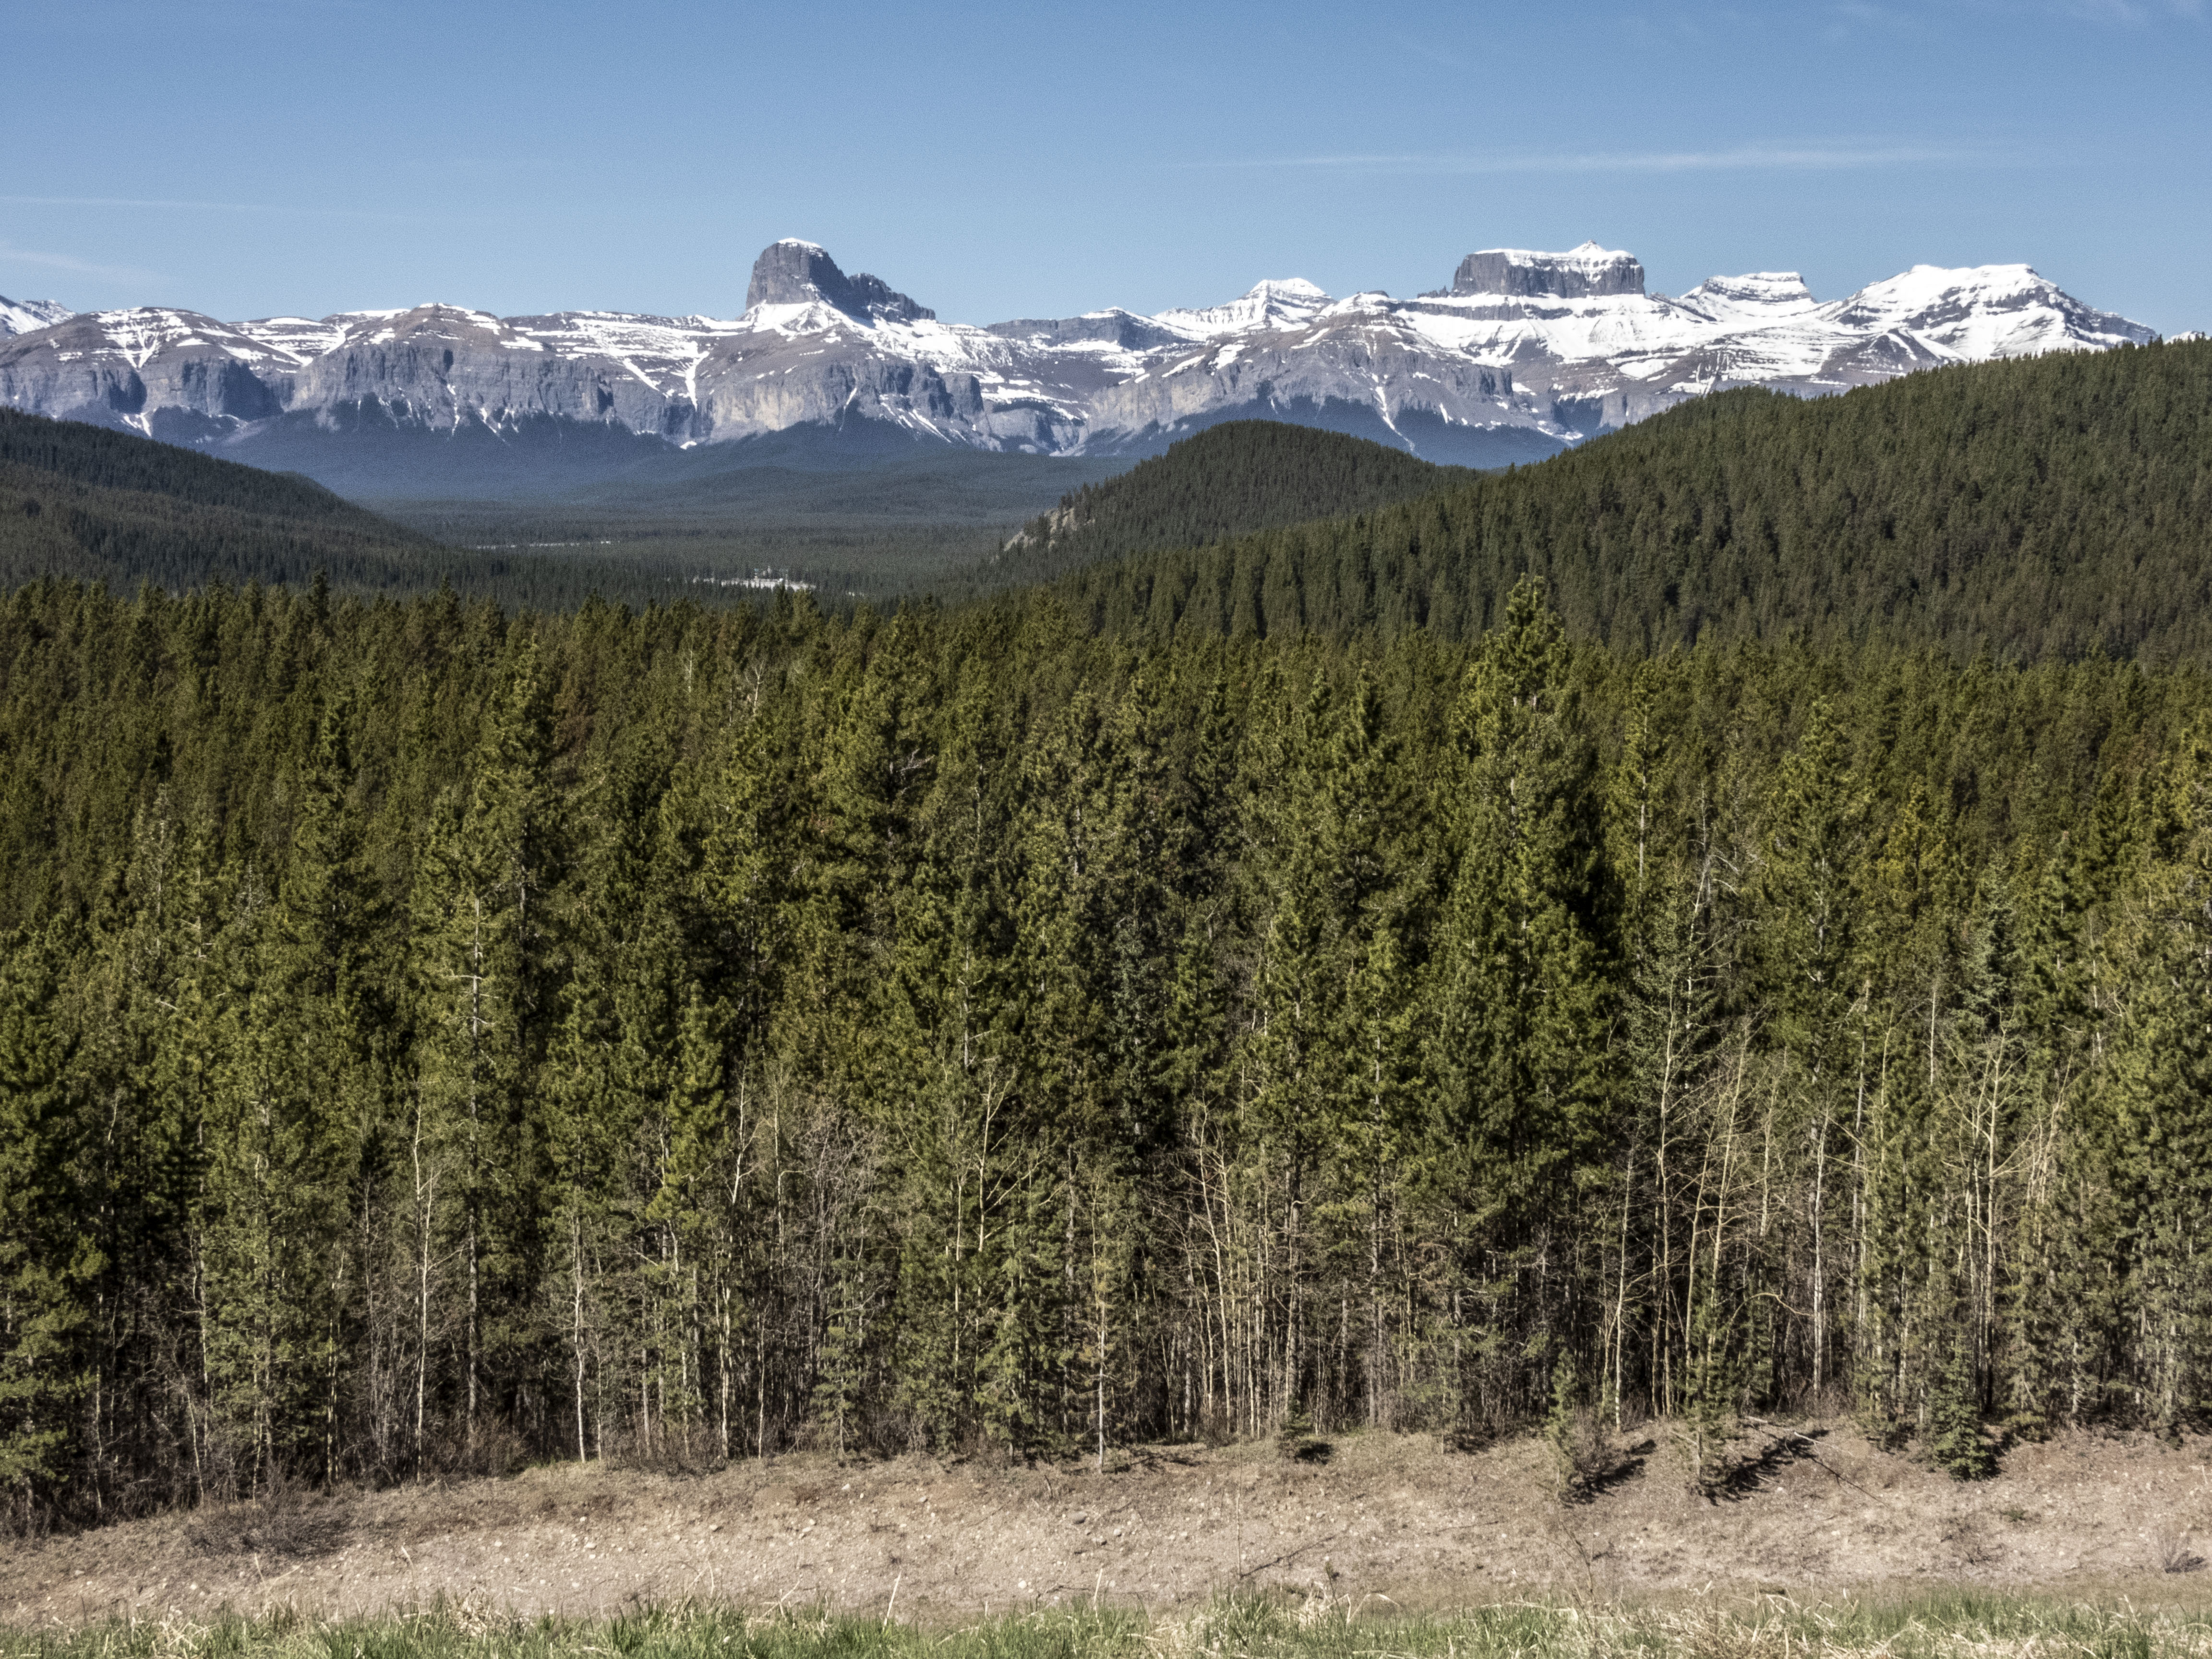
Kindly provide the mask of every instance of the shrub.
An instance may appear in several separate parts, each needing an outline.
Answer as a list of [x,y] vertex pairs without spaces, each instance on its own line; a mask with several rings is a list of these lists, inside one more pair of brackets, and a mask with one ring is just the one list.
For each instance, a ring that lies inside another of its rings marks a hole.
[[1979,1480],[1995,1474],[1996,1464],[1995,1454],[1983,1433],[1971,1364],[1963,1345],[1954,1343],[1930,1389],[1928,1449],[1931,1460],[1957,1480]]

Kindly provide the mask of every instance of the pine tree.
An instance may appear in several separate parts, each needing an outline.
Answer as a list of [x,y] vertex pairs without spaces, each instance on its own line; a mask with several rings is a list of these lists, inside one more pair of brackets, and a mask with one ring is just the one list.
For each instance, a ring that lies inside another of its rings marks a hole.
[[637,1127],[635,1103],[623,1088],[618,1056],[619,1032],[604,956],[586,952],[583,967],[562,990],[563,1015],[547,1057],[553,1084],[544,1109],[553,1239],[551,1255],[558,1278],[562,1342],[568,1352],[567,1426],[574,1431],[569,1449],[579,1463],[607,1450],[607,1416],[620,1419],[628,1382],[635,1376],[635,1334],[623,1316],[622,1274],[631,1256],[624,1165]]
[[1402,1241],[1404,1190],[1419,1148],[1418,1106],[1423,1080],[1419,1036],[1419,941],[1425,933],[1430,872],[1417,850],[1424,836],[1419,796],[1409,786],[1403,753],[1389,730],[1378,690],[1364,673],[1345,702],[1315,775],[1305,781],[1323,812],[1321,856],[1329,872],[1331,955],[1342,978],[1333,996],[1337,1025],[1328,1044],[1339,1066],[1332,1109],[1338,1194],[1333,1220],[1360,1284],[1365,1356],[1359,1388],[1370,1424],[1388,1423],[1398,1387],[1393,1358],[1415,1333],[1402,1328],[1410,1290]]
[[[1547,1265],[1547,1241],[1572,1233],[1582,1203],[1601,1185],[1608,1105],[1607,1000],[1595,915],[1596,877],[1588,749],[1579,732],[1561,628],[1533,579],[1516,586],[1502,624],[1474,665],[1453,720],[1462,769],[1452,777],[1451,842],[1456,857],[1434,958],[1431,1072],[1437,1079],[1431,1131],[1453,1202],[1469,1220],[1468,1283],[1487,1298],[1505,1294],[1527,1325],[1501,1337],[1525,1345],[1569,1317],[1581,1287],[1561,1265]],[[1511,1296],[1506,1286],[1522,1279],[1529,1295]]]
[[1244,867],[1255,957],[1243,1058],[1243,1097],[1238,1103],[1239,1149],[1261,1187],[1279,1264],[1281,1328],[1273,1360],[1273,1391],[1279,1401],[1305,1401],[1312,1392],[1313,1345],[1307,1322],[1319,1263],[1314,1210],[1328,1195],[1316,1188],[1340,1126],[1343,1057],[1334,1047],[1339,995],[1346,980],[1346,952],[1340,931],[1327,807],[1310,785],[1322,772],[1334,720],[1334,695],[1324,676],[1314,676],[1301,709],[1279,721],[1267,744],[1253,746],[1253,763],[1297,778],[1304,787],[1268,799],[1256,789]]
[[[421,1327],[427,1334],[443,1319],[430,1305],[448,1260],[459,1272],[459,1416],[465,1440],[472,1444],[491,1402],[494,1351],[523,1337],[503,1310],[529,1307],[521,1288],[535,1274],[539,1145],[530,1106],[532,1078],[552,1011],[549,974],[560,831],[550,781],[550,738],[543,682],[533,645],[526,642],[507,667],[483,718],[465,799],[450,793],[440,805],[427,833],[413,894],[412,975],[417,1012],[416,1254]],[[419,1394],[432,1356],[417,1354]]]
[[908,1337],[896,1393],[919,1437],[935,1445],[957,1444],[978,1432],[983,1413],[980,1369],[1001,1314],[999,1280],[1015,1240],[1020,1169],[1062,1130],[1038,1110],[1036,1077],[1008,1059],[1018,1048],[1013,904],[1015,827],[1009,775],[1013,763],[980,664],[967,665],[940,733],[934,775],[915,817],[919,840],[899,916],[895,978],[884,988],[886,1072],[901,1108],[885,1127],[901,1174],[895,1198],[898,1239],[897,1317]]
[[[2154,1428],[2173,1436],[2202,1413],[2212,1389],[2212,1306],[2198,1225],[2212,1195],[2212,927],[2207,924],[2206,895],[2212,892],[2212,837],[2198,830],[2179,862],[2147,870],[2136,889],[2118,952],[2121,1016],[2095,1101],[2102,1161],[2112,1192],[2124,1279],[2122,1311],[2140,1413]],[[2194,799],[2212,769],[2193,767],[2186,787]],[[2190,815],[2197,824],[2210,821],[2197,806]]]
[[76,1401],[86,1387],[84,1338],[89,1318],[88,1294],[102,1263],[89,1227],[81,1184],[86,1173],[76,1141],[86,1127],[71,1079],[76,1042],[58,1000],[58,963],[66,955],[67,935],[53,931],[11,941],[0,966],[0,1486],[21,1522],[70,1474]]
[[[1861,898],[1859,884],[1865,853],[1866,792],[1850,762],[1844,732],[1826,698],[1813,698],[1796,744],[1777,767],[1748,893],[1749,995],[1769,1018],[1784,1132],[1814,1173],[1819,1203],[1809,1218],[1818,1258],[1814,1285],[1818,1385],[1824,1389],[1851,1375],[1839,1358],[1856,1353],[1856,1381],[1863,1399],[1881,1395],[1880,1364],[1887,1330],[1853,1329],[1861,1322],[1835,1291],[1855,1247],[1867,1261],[1865,1240],[1850,1237],[1844,1202],[1853,1160],[1880,1144],[1884,1099],[1872,1081],[1881,1048],[1869,990],[1869,963],[1887,976],[1909,966],[1913,940],[1926,938],[1922,864],[1928,857],[1915,816],[1893,829],[1890,887],[1893,899],[1881,918]],[[1873,933],[1877,941],[1861,949],[1861,932]]]
[[665,1109],[666,1146],[659,1186],[648,1202],[645,1219],[674,1241],[670,1259],[687,1267],[692,1280],[688,1312],[694,1323],[692,1379],[703,1407],[709,1404],[707,1350],[713,1353],[712,1421],[717,1449],[725,1460],[734,1455],[738,1322],[754,1310],[745,1306],[744,1204],[763,1158],[761,1128],[746,1091],[729,1088],[729,1014],[695,982],[687,988],[676,1033]]

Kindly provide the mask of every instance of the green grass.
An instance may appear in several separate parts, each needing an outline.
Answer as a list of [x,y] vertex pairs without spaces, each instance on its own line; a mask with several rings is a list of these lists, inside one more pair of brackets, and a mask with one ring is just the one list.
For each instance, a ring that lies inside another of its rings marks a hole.
[[757,1611],[705,1606],[643,1610],[603,1620],[516,1620],[446,1605],[418,1614],[324,1622],[283,1613],[257,1620],[117,1622],[72,1632],[0,1628],[0,1659],[1572,1659],[1617,1655],[1707,1659],[1800,1659],[1801,1656],[1881,1655],[1887,1659],[1963,1659],[2012,1654],[2101,1659],[2212,1655],[2212,1620],[2202,1612],[1959,1589],[1914,1597],[1800,1603],[1781,1596],[1668,1605],[1583,1605],[1553,1600],[1500,1602],[1449,1613],[1401,1614],[1379,1601],[1314,1600],[1301,1604],[1257,1597],[1220,1601],[1183,1620],[1112,1610],[1030,1611],[959,1624],[919,1624],[787,1608]]

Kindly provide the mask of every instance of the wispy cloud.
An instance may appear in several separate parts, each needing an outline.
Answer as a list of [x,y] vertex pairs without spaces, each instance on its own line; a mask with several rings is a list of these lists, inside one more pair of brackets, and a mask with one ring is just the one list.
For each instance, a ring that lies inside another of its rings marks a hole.
[[1944,0],[1940,3],[1910,9],[1881,3],[1876,0],[1841,0],[1832,8],[1832,15],[1853,23],[1890,27],[1898,30],[1924,33],[1929,25],[1949,19],[2007,19],[2021,24],[2057,18],[2103,26],[2142,28],[2166,22],[2203,23],[2207,20],[2207,0]]
[[228,213],[259,216],[313,217],[398,222],[410,222],[415,216],[357,209],[167,198],[134,198],[88,196],[44,196],[21,194],[0,194],[0,205],[136,210],[167,210]]
[[1468,66],[1462,57],[1444,48],[1433,40],[1411,33],[1399,32],[1392,37],[1395,45],[1402,51],[1446,69],[1462,71]]
[[252,204],[184,200],[74,196],[41,196],[11,194],[0,196],[0,203],[16,205],[120,209],[146,209],[252,212],[266,210]]
[[1227,159],[1189,163],[1202,167],[1443,174],[1573,173],[1656,173],[1741,170],[1818,171],[1924,165],[1984,164],[1993,158],[1984,151],[1952,147],[1759,144],[1723,149],[1532,153],[1515,152],[1486,155],[1428,153],[1358,153]]
[[2203,0],[2058,0],[2049,9],[2060,15],[2090,22],[2139,27],[2163,19],[2202,20],[2206,14]]
[[137,267],[107,264],[83,259],[70,255],[17,247],[0,242],[0,264],[34,267],[116,282],[143,283],[157,280],[156,274]]

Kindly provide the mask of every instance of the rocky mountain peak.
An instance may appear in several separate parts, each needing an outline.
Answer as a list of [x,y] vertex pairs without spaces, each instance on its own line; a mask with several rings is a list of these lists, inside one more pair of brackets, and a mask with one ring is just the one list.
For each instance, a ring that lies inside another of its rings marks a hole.
[[910,321],[934,319],[935,313],[867,272],[846,275],[823,247],[799,239],[783,239],[765,248],[755,261],[748,289],[745,309],[749,312],[762,305],[802,305],[821,301],[863,321],[872,319]]
[[1157,320],[1188,333],[1206,337],[1269,327],[1297,326],[1308,321],[1331,300],[1322,289],[1303,278],[1263,280],[1237,299],[1222,305],[1200,308],[1174,308],[1159,313]]
[[1638,258],[1626,252],[1606,249],[1593,240],[1565,252],[1499,248],[1480,251],[1466,256],[1455,271],[1451,291],[1456,295],[1481,294],[1569,299],[1644,294],[1644,270]]
[[53,301],[14,301],[0,295],[0,338],[30,332],[52,325],[76,313],[70,307]]
[[1682,301],[1703,314],[1717,320],[1778,317],[1811,312],[1819,303],[1797,271],[1767,271],[1712,276],[1682,295]]

